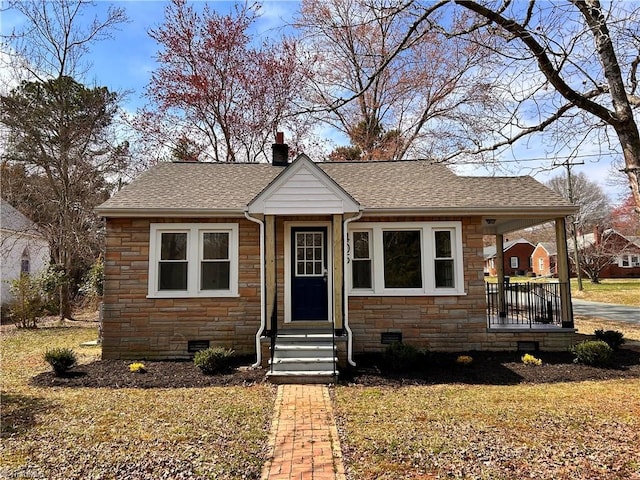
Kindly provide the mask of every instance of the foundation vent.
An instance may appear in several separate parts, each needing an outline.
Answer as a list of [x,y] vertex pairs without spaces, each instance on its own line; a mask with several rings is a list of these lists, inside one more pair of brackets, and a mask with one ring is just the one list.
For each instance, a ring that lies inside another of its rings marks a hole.
[[402,333],[400,332],[382,332],[381,335],[381,344],[385,344],[402,343]]
[[188,352],[190,353],[194,353],[209,348],[210,344],[209,340],[192,340],[188,341]]

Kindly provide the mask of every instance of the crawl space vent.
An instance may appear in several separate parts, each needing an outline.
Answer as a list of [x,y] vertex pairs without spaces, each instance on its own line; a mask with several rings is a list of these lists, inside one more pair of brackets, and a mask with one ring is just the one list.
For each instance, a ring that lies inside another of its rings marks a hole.
[[209,348],[210,344],[209,340],[190,340],[192,341],[188,341],[188,352],[190,353],[194,353]]
[[382,332],[381,335],[381,344],[386,344],[401,343],[402,341],[402,333],[400,332]]
[[517,344],[517,350],[523,352],[537,352],[539,349],[539,342],[533,341],[518,341]]

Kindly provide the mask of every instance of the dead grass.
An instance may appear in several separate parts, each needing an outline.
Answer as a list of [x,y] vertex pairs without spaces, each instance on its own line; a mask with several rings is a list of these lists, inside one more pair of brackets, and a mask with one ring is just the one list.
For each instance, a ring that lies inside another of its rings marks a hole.
[[597,302],[619,304],[640,307],[640,279],[602,279],[600,284],[593,284],[587,279],[583,279],[583,291],[579,291],[577,287],[577,281],[572,278],[571,285],[572,297],[578,299]]
[[579,334],[593,335],[595,330],[616,330],[621,332],[624,334],[624,338],[628,341],[640,342],[640,324],[636,324],[628,322],[619,322],[601,319],[596,319],[589,317],[579,316],[575,316],[574,322]]
[[48,369],[41,356],[46,348],[56,346],[72,347],[79,355],[81,362],[91,362],[99,356],[100,349],[78,347],[81,342],[95,339],[96,330],[84,328],[44,328],[35,331],[15,330],[5,333],[0,343],[2,359],[2,458],[0,465],[0,478],[41,478],[54,479],[97,478],[104,479],[217,478],[221,479],[258,478],[266,453],[267,434],[274,401],[274,390],[268,384],[249,387],[163,389],[36,388],[27,384],[31,377]]
[[[583,279],[583,290],[579,291],[577,287],[577,281],[575,278],[571,280],[571,293],[573,298],[589,301],[607,303],[617,304],[640,307],[640,279],[602,279],[599,284],[593,284],[587,279]],[[523,277],[510,277],[510,283],[519,283],[549,281],[541,278]],[[497,277],[485,277],[485,282],[490,283],[497,283]]]
[[441,385],[396,388],[382,387],[359,388],[338,387],[335,392],[336,413],[349,479],[433,479],[437,478],[474,479],[513,479],[517,478],[606,480],[635,478],[640,472],[640,384],[637,380],[616,380],[600,382],[563,383],[540,385],[498,386]]

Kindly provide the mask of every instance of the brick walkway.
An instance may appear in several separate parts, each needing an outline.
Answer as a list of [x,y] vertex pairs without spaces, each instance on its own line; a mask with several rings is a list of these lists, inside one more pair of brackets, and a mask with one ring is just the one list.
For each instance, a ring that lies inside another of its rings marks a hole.
[[277,392],[276,405],[270,438],[270,456],[262,471],[262,480],[344,480],[344,470],[337,432],[327,386],[320,385],[280,385]]

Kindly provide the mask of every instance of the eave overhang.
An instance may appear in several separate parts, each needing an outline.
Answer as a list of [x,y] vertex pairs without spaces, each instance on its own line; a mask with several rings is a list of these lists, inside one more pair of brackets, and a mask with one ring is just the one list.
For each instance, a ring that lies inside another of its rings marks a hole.
[[167,209],[165,208],[110,208],[100,208],[96,209],[96,213],[100,216],[106,218],[139,218],[148,217],[161,218],[170,217],[174,218],[178,217],[201,218],[219,218],[244,217],[245,209],[218,209],[176,208]]

